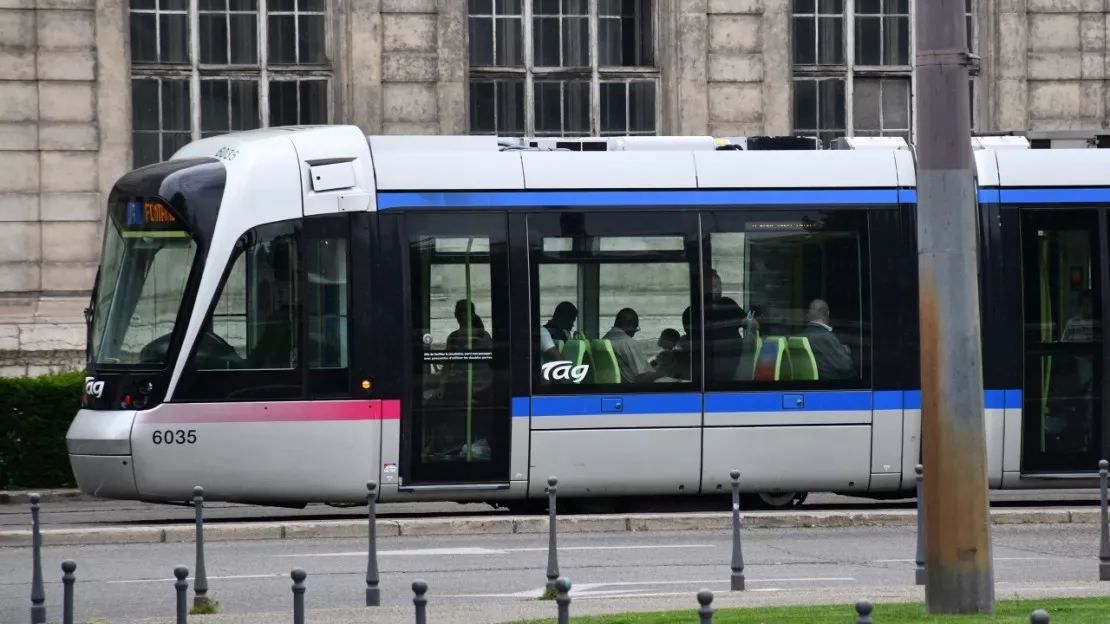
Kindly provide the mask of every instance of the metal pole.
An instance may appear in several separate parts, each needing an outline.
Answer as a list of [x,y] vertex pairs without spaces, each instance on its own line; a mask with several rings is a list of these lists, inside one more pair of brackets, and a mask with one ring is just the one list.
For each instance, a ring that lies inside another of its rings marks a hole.
[[39,493],[32,493],[30,497],[32,520],[32,548],[33,562],[31,596],[32,605],[30,614],[31,624],[44,624],[46,620],[45,593],[43,581],[41,556],[42,540],[40,529],[40,507],[39,503],[41,499]]
[[67,560],[62,563],[61,567],[63,572],[63,624],[74,624],[74,607],[73,603],[74,599],[74,590],[76,563],[71,560]]
[[187,600],[188,583],[187,579],[189,572],[186,566],[178,566],[173,570],[176,580],[174,585],[176,593],[176,624],[187,624],[188,615]]
[[731,591],[741,591],[745,589],[744,565],[742,551],[740,523],[740,501],[739,482],[740,472],[733,469],[730,473],[732,484],[732,552],[730,586]]
[[926,577],[924,561],[925,560],[924,529],[924,512],[923,481],[923,467],[920,463],[915,466],[916,478],[917,506],[917,546],[915,562],[915,585],[926,585]]
[[1101,509],[1100,530],[1099,581],[1110,581],[1110,526],[1108,526],[1108,474],[1110,474],[1110,462],[1101,459],[1099,463]]
[[549,544],[548,559],[546,577],[546,592],[550,592],[554,590],[559,576],[559,569],[557,553],[556,526],[557,528],[556,505],[557,478],[553,476],[548,478],[549,512]]
[[421,580],[415,580],[412,585],[412,589],[414,593],[415,619],[416,624],[427,624],[426,611],[427,600],[426,593],[428,589],[427,583]]
[[203,510],[204,506],[203,493],[203,487],[198,486],[193,489],[194,496],[193,501],[195,510],[196,524],[196,571],[194,583],[194,607],[201,607],[208,604],[209,600],[207,595],[208,587],[205,568],[203,526]]
[[924,474],[926,571],[926,609],[928,613],[995,613],[995,599],[988,502],[979,308],[976,199],[970,130],[969,65],[973,60],[967,49],[964,0],[930,0],[916,4],[916,82],[919,125],[917,137],[917,212],[921,370],[921,421]]
[[857,613],[856,624],[874,624],[871,614],[873,610],[873,605],[871,601],[867,600],[858,600],[855,605],[855,609]]
[[291,573],[291,577],[294,582],[292,586],[293,598],[293,624],[305,624],[305,607],[304,596],[306,589],[304,582],[307,576],[306,572],[300,568],[294,568]]
[[556,587],[557,593],[556,598],[558,618],[557,620],[558,624],[569,624],[569,607],[571,600],[569,594],[572,585],[569,579],[561,578],[556,581]]
[[697,593],[697,600],[699,604],[698,612],[700,624],[712,624],[714,611],[711,606],[714,596],[711,590],[703,589]]
[[372,480],[367,482],[368,496],[368,537],[369,541],[368,548],[368,558],[366,579],[365,606],[380,606],[380,599],[379,576],[376,552],[376,508],[377,482]]

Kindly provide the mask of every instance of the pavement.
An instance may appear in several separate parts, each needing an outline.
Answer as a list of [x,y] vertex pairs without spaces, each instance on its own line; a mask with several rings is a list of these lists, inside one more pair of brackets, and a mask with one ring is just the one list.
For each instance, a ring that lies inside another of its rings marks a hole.
[[[714,607],[796,604],[844,604],[847,619],[857,598],[875,601],[877,620],[885,602],[922,600],[923,590],[913,585],[916,538],[914,527],[850,527],[844,528],[770,529],[744,532],[745,592],[729,592],[731,536],[727,530],[602,533],[567,533],[559,536],[559,573],[573,581],[571,615],[682,609],[694,619],[697,591],[706,587],[715,593]],[[377,543],[383,607],[364,608],[366,539],[251,540],[211,544],[205,549],[209,596],[220,603],[221,615],[189,618],[191,623],[254,624],[291,621],[290,570],[298,566],[308,572],[306,600],[309,622],[364,623],[413,621],[411,583],[418,578],[429,583],[429,621],[440,623],[490,624],[557,615],[555,603],[536,600],[543,589],[547,559],[546,534],[384,537]],[[126,545],[47,546],[43,554],[49,620],[60,620],[60,561],[76,560],[75,621],[120,623],[167,622],[175,609],[172,570],[177,564],[194,568],[194,546],[188,543],[138,543]],[[991,531],[997,598],[1034,598],[1110,595],[1110,583],[1097,583],[1099,530],[1092,524],[998,525]],[[29,606],[31,557],[29,548],[0,548],[0,624],[25,622]]]
[[[97,499],[58,490],[43,498],[40,516],[45,545],[78,545],[191,542],[195,537],[194,509],[188,506]],[[346,508],[312,505],[300,510],[210,502],[205,504],[205,538],[209,541],[250,540],[293,540],[364,537],[367,533],[366,506]],[[546,514],[520,516],[479,503],[388,503],[377,505],[377,531],[380,536],[465,535],[503,535],[545,533],[548,522]],[[916,524],[916,501],[881,501],[819,493],[810,495],[803,507],[794,510],[744,512],[742,516],[746,528],[906,527]],[[992,519],[995,524],[1090,524],[1099,521],[1098,490],[1057,490],[1053,491],[991,491]],[[730,526],[727,500],[711,501],[707,508],[721,511],[681,511],[673,513],[636,513],[593,515],[559,515],[557,526],[561,532],[600,532],[613,533],[685,530],[721,530]],[[10,504],[0,504],[0,548],[31,544],[30,514],[26,504],[27,493],[0,493]]]

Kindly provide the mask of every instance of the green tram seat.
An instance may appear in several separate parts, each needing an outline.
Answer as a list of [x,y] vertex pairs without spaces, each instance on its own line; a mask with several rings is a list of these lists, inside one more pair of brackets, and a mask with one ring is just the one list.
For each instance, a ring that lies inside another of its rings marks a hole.
[[561,350],[565,360],[570,361],[572,366],[578,366],[586,363],[590,368],[582,383],[593,383],[593,363],[589,348],[588,341],[581,339],[573,339],[566,342],[564,346]]
[[621,377],[618,362],[612,349],[611,340],[595,339],[590,341],[593,366],[591,368],[593,383],[608,384],[616,384],[621,382]]
[[788,351],[792,368],[792,380],[814,381],[818,379],[818,373],[814,356],[807,338],[802,336],[793,336],[788,339]]

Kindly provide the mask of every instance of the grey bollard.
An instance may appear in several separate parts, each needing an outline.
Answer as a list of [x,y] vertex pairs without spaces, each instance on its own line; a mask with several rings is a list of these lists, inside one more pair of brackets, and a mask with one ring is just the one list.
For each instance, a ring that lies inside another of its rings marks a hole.
[[367,481],[368,521],[368,558],[366,578],[365,606],[380,606],[380,599],[379,574],[377,562],[376,541],[376,509],[377,489],[378,485],[376,481]]
[[714,611],[711,606],[714,597],[712,592],[707,589],[703,589],[698,592],[697,598],[699,605],[698,612],[700,624],[712,624]]
[[1050,617],[1047,611],[1039,609],[1032,612],[1030,619],[1031,624],[1050,624]]
[[1110,581],[1110,525],[1108,525],[1108,492],[1108,475],[1110,475],[1110,463],[1106,460],[1100,460],[1099,467],[1101,498],[1100,539],[1099,564],[1099,581]]
[[554,590],[559,576],[559,569],[557,551],[557,521],[556,506],[557,478],[553,476],[548,478],[549,514],[549,546],[545,588],[547,593]]
[[306,572],[300,568],[294,568],[291,573],[291,577],[294,582],[292,586],[293,598],[293,624],[305,624],[305,607],[304,596],[306,589],[304,582],[307,576]]
[[916,478],[917,506],[917,531],[916,546],[915,569],[915,584],[920,586],[926,584],[925,558],[924,531],[924,508],[923,485],[923,467],[920,463],[915,466]]
[[63,624],[74,624],[74,591],[76,563],[71,560],[66,560],[61,565],[63,573],[62,581],[63,583]]
[[32,555],[33,561],[31,595],[32,606],[30,614],[31,624],[44,624],[46,620],[45,592],[42,573],[41,558],[42,542],[40,526],[40,503],[41,498],[38,493],[31,493],[30,498],[32,521]]
[[187,567],[183,566],[177,566],[174,570],[174,574],[177,579],[174,584],[176,592],[176,624],[187,624],[188,615],[187,600],[188,583],[187,579],[189,572]]
[[415,620],[416,624],[427,624],[426,613],[427,600],[426,593],[428,589],[427,583],[418,579],[412,583],[412,589],[414,593],[413,601],[415,608]]
[[874,624],[871,614],[873,610],[873,604],[868,600],[858,600],[855,605],[855,609],[857,613],[857,617],[856,624]]
[[208,589],[205,566],[203,527],[203,510],[204,504],[202,487],[198,486],[193,488],[193,504],[195,509],[196,525],[196,568],[194,583],[194,607],[208,605],[209,599],[207,595]]
[[745,589],[744,565],[742,551],[740,517],[740,486],[739,482],[740,472],[733,469],[730,473],[732,484],[732,527],[733,531],[730,587],[731,591],[741,591]]
[[569,594],[572,585],[569,579],[565,578],[559,578],[556,582],[555,586],[557,591],[556,600],[558,608],[558,624],[569,624],[569,608],[571,600]]

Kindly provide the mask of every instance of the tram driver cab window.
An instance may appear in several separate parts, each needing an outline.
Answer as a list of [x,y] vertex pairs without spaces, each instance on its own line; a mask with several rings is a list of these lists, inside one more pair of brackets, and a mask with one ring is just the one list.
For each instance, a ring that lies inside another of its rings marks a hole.
[[545,392],[570,393],[610,392],[622,387],[663,391],[691,383],[692,375],[690,266],[682,236],[542,236],[536,269],[535,333],[538,389]]

